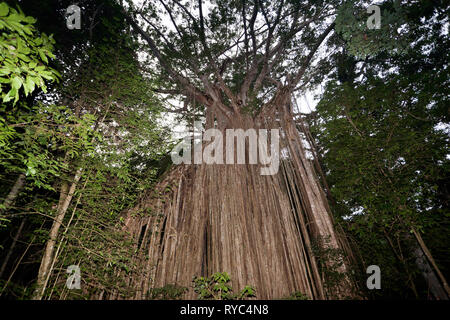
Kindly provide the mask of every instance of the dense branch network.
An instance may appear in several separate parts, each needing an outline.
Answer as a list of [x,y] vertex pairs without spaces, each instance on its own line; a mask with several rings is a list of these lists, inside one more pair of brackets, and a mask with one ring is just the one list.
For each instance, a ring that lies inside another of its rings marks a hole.
[[[256,114],[280,104],[297,89],[304,77],[316,58],[318,49],[334,28],[332,20],[333,10],[328,4],[318,7],[307,7],[299,3],[294,4],[284,0],[269,2],[258,0],[250,1],[206,3],[200,0],[181,3],[176,0],[159,0],[157,4],[125,13],[127,21],[146,43],[153,57],[157,59],[168,82],[167,88],[159,90],[184,95],[199,104],[212,109],[228,118],[240,114],[242,109],[255,104]],[[167,26],[162,23],[163,17],[167,17]],[[177,111],[186,112],[185,107]]]

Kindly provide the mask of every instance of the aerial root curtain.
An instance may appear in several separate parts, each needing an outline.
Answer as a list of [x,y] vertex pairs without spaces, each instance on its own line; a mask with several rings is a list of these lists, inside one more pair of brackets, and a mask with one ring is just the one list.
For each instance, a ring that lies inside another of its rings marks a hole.
[[[281,128],[280,149],[284,150],[278,174],[265,176],[260,174],[260,165],[205,164],[175,166],[158,185],[145,196],[138,205],[127,213],[125,228],[130,231],[136,241],[138,272],[127,276],[131,287],[135,289],[134,298],[141,299],[146,298],[150,288],[160,288],[170,284],[191,288],[183,298],[195,299],[196,295],[192,289],[193,276],[209,276],[217,271],[230,273],[233,290],[241,290],[246,284],[255,287],[258,299],[274,299],[286,297],[298,291],[312,299],[343,298],[353,296],[353,287],[346,276],[337,288],[327,289],[317,260],[312,251],[312,242],[319,238],[328,238],[327,247],[348,250],[345,240],[335,230],[325,196],[310,161],[306,157],[305,150],[289,109],[283,107],[276,110],[272,116],[265,116],[264,121],[255,121],[248,117],[244,122],[237,120],[233,127],[262,128]],[[348,267],[343,260],[338,272],[346,273]],[[110,298],[121,298],[113,293]]]

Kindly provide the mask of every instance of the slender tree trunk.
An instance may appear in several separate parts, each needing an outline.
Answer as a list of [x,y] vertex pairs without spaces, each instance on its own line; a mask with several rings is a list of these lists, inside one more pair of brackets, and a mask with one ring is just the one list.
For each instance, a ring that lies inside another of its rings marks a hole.
[[17,231],[13,239],[13,241],[3,262],[0,269],[0,278],[1,278],[5,270],[11,256],[13,252],[17,242],[20,236],[24,225],[26,220],[26,218],[23,218],[21,222]]
[[29,243],[19,259],[16,264],[9,276],[7,280],[0,293],[0,297],[5,291],[4,291],[8,286],[17,269],[21,263],[23,259],[27,253],[29,249],[34,242],[35,238],[35,236],[33,236],[30,243]]
[[62,247],[64,242],[67,242],[65,238],[65,236],[67,233],[70,227],[81,199],[82,195],[82,191],[84,191],[89,180],[89,175],[88,177],[85,181],[83,187],[80,191],[80,193],[76,202],[73,208],[73,210],[69,220],[63,232],[61,237],[60,242],[54,255],[53,256],[49,269],[47,273],[47,276],[44,283],[44,287],[47,287],[49,279],[55,264],[57,261],[59,257],[61,247]]
[[4,210],[8,208],[14,202],[18,195],[20,191],[23,187],[26,179],[25,174],[23,174],[23,173],[19,175],[16,181],[11,190],[7,196],[4,202],[4,206],[5,208]]
[[[417,249],[424,253],[422,253],[415,251],[418,262],[420,268],[420,264],[425,267],[422,271],[425,277],[428,282],[433,294],[437,299],[442,300],[448,300],[450,296],[450,289],[446,280],[444,276],[438,267],[431,254],[424,242],[420,234],[413,228],[412,231],[415,236],[420,247]],[[425,265],[426,260],[422,258],[424,254],[433,267],[440,280],[442,285],[437,280],[429,265],[427,269]],[[445,290],[445,292],[442,291]]]
[[77,170],[74,179],[67,194],[68,185],[65,183],[61,189],[61,193],[58,207],[57,211],[57,215],[50,230],[49,239],[46,246],[39,270],[38,275],[35,292],[34,291],[33,299],[37,300],[41,300],[45,290],[45,284],[46,280],[49,270],[53,255],[54,249],[58,235],[59,230],[61,226],[66,213],[72,199],[74,193],[76,189],[77,184],[81,177],[82,168]]
[[432,268],[428,262],[426,257],[420,247],[417,247],[413,253],[416,258],[416,263],[418,267],[421,271],[428,285],[429,291],[433,297],[437,300],[448,300],[448,297],[445,291],[435,273]]

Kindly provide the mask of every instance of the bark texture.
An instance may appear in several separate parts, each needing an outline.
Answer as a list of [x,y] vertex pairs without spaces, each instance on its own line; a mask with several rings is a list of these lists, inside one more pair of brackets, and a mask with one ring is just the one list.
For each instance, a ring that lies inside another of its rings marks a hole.
[[[201,164],[176,166],[155,188],[144,197],[137,207],[129,211],[126,218],[126,228],[136,240],[137,260],[139,272],[129,275],[130,286],[136,289],[134,298],[143,299],[150,288],[160,288],[170,284],[191,287],[193,276],[208,276],[216,272],[228,272],[231,276],[233,289],[240,290],[246,285],[255,286],[258,299],[274,299],[286,297],[295,292],[301,292],[312,299],[342,298],[354,295],[353,287],[345,273],[347,269],[347,262],[341,257],[336,271],[343,276],[339,286],[330,289],[324,282],[323,270],[330,262],[319,262],[312,250],[312,243],[318,239],[327,238],[327,247],[345,252],[348,248],[345,239],[336,232],[326,199],[315,172],[311,160],[307,159],[300,135],[296,128],[290,109],[283,106],[270,116],[266,115],[256,118],[240,116],[231,121],[215,121],[215,126],[221,130],[228,128],[281,128],[280,149],[284,150],[285,157],[281,160],[278,174],[270,176],[260,176],[260,165]],[[195,299],[196,295],[191,289],[184,298]],[[213,122],[207,120],[207,127],[211,127]],[[114,294],[106,299],[120,298]]]
[[19,193],[25,184],[26,178],[25,174],[20,174],[17,179],[8,195],[7,196],[4,202],[4,205],[5,209],[3,210],[7,210],[13,203],[17,197]]
[[41,262],[38,274],[35,291],[33,295],[33,300],[41,300],[45,290],[48,279],[50,269],[54,256],[54,251],[58,236],[58,233],[70,204],[81,176],[82,172],[82,168],[77,170],[69,189],[68,183],[64,183],[61,188],[59,202],[58,204],[56,217],[50,230],[49,239],[47,242]]
[[26,219],[25,217],[24,219],[22,219],[18,229],[14,237],[11,245],[6,256],[5,257],[0,268],[0,277],[1,279],[11,256],[14,251],[14,249],[21,235]]

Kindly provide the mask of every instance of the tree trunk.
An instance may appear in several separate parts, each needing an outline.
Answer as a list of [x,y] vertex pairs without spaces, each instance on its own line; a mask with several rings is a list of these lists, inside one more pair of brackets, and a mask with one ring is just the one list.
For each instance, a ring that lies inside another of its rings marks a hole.
[[[423,267],[422,271],[427,281],[431,291],[435,297],[439,300],[448,300],[450,295],[450,289],[446,280],[444,276],[441,272],[428,249],[419,233],[413,228],[412,231],[415,236],[418,243],[420,247],[415,250],[416,260],[418,263],[418,265]],[[424,260],[424,254],[433,267],[442,283],[442,286],[425,258]]]
[[13,202],[14,202],[20,191],[23,187],[26,179],[25,174],[24,175],[23,173],[19,175],[16,181],[11,190],[7,196],[4,202],[5,211]]
[[[20,174],[17,179],[15,183],[7,196],[4,202],[4,208],[0,212],[0,216],[3,211],[5,211],[13,204],[19,193],[25,184],[26,178],[25,174]],[[14,238],[11,246],[4,260],[0,269],[0,279],[3,274],[11,256],[14,248],[21,233],[24,224],[26,219],[23,219],[16,234]]]
[[416,258],[416,263],[418,267],[421,271],[425,279],[428,286],[429,291],[433,297],[437,300],[448,300],[448,297],[444,289],[440,283],[438,278],[437,278],[435,273],[428,262],[423,252],[420,247],[417,247],[413,253]]
[[26,220],[26,218],[25,218],[23,219],[22,219],[18,229],[13,239],[13,241],[3,262],[0,269],[0,278],[1,278],[5,270],[13,251],[20,236],[24,225]]
[[71,201],[74,193],[76,189],[77,184],[81,177],[82,168],[77,170],[72,183],[68,191],[68,184],[64,183],[61,189],[59,202],[57,210],[57,215],[50,230],[49,239],[47,242],[43,257],[40,266],[37,279],[36,288],[33,297],[34,300],[41,300],[45,290],[45,284],[46,280],[53,257],[54,249],[58,235],[59,230]]
[[[208,276],[216,272],[228,272],[231,276],[233,289],[237,291],[248,285],[255,286],[258,299],[273,299],[286,297],[300,291],[311,299],[342,298],[353,296],[353,287],[345,275],[340,285],[331,289],[326,287],[322,280],[321,267],[312,250],[313,242],[319,239],[327,239],[326,247],[341,250],[344,239],[335,232],[332,218],[326,204],[326,199],[310,161],[306,157],[299,134],[290,115],[283,106],[277,112],[261,121],[242,116],[234,117],[235,122],[219,129],[223,132],[224,128],[268,128],[282,128],[280,148],[287,150],[289,156],[282,161],[278,174],[265,176],[260,175],[260,165],[205,164],[175,167],[151,194],[134,209],[129,212],[125,221],[127,230],[131,231],[137,242],[141,239],[140,255],[149,257],[139,261],[145,261],[133,281],[137,293],[134,297],[138,299],[145,298],[149,288],[158,288],[170,284],[192,287],[192,276]],[[345,273],[347,269],[345,260],[340,259],[336,272]],[[132,213],[138,210],[148,211],[148,216],[136,217]],[[185,298],[192,299],[196,298],[195,292],[189,291]]]

